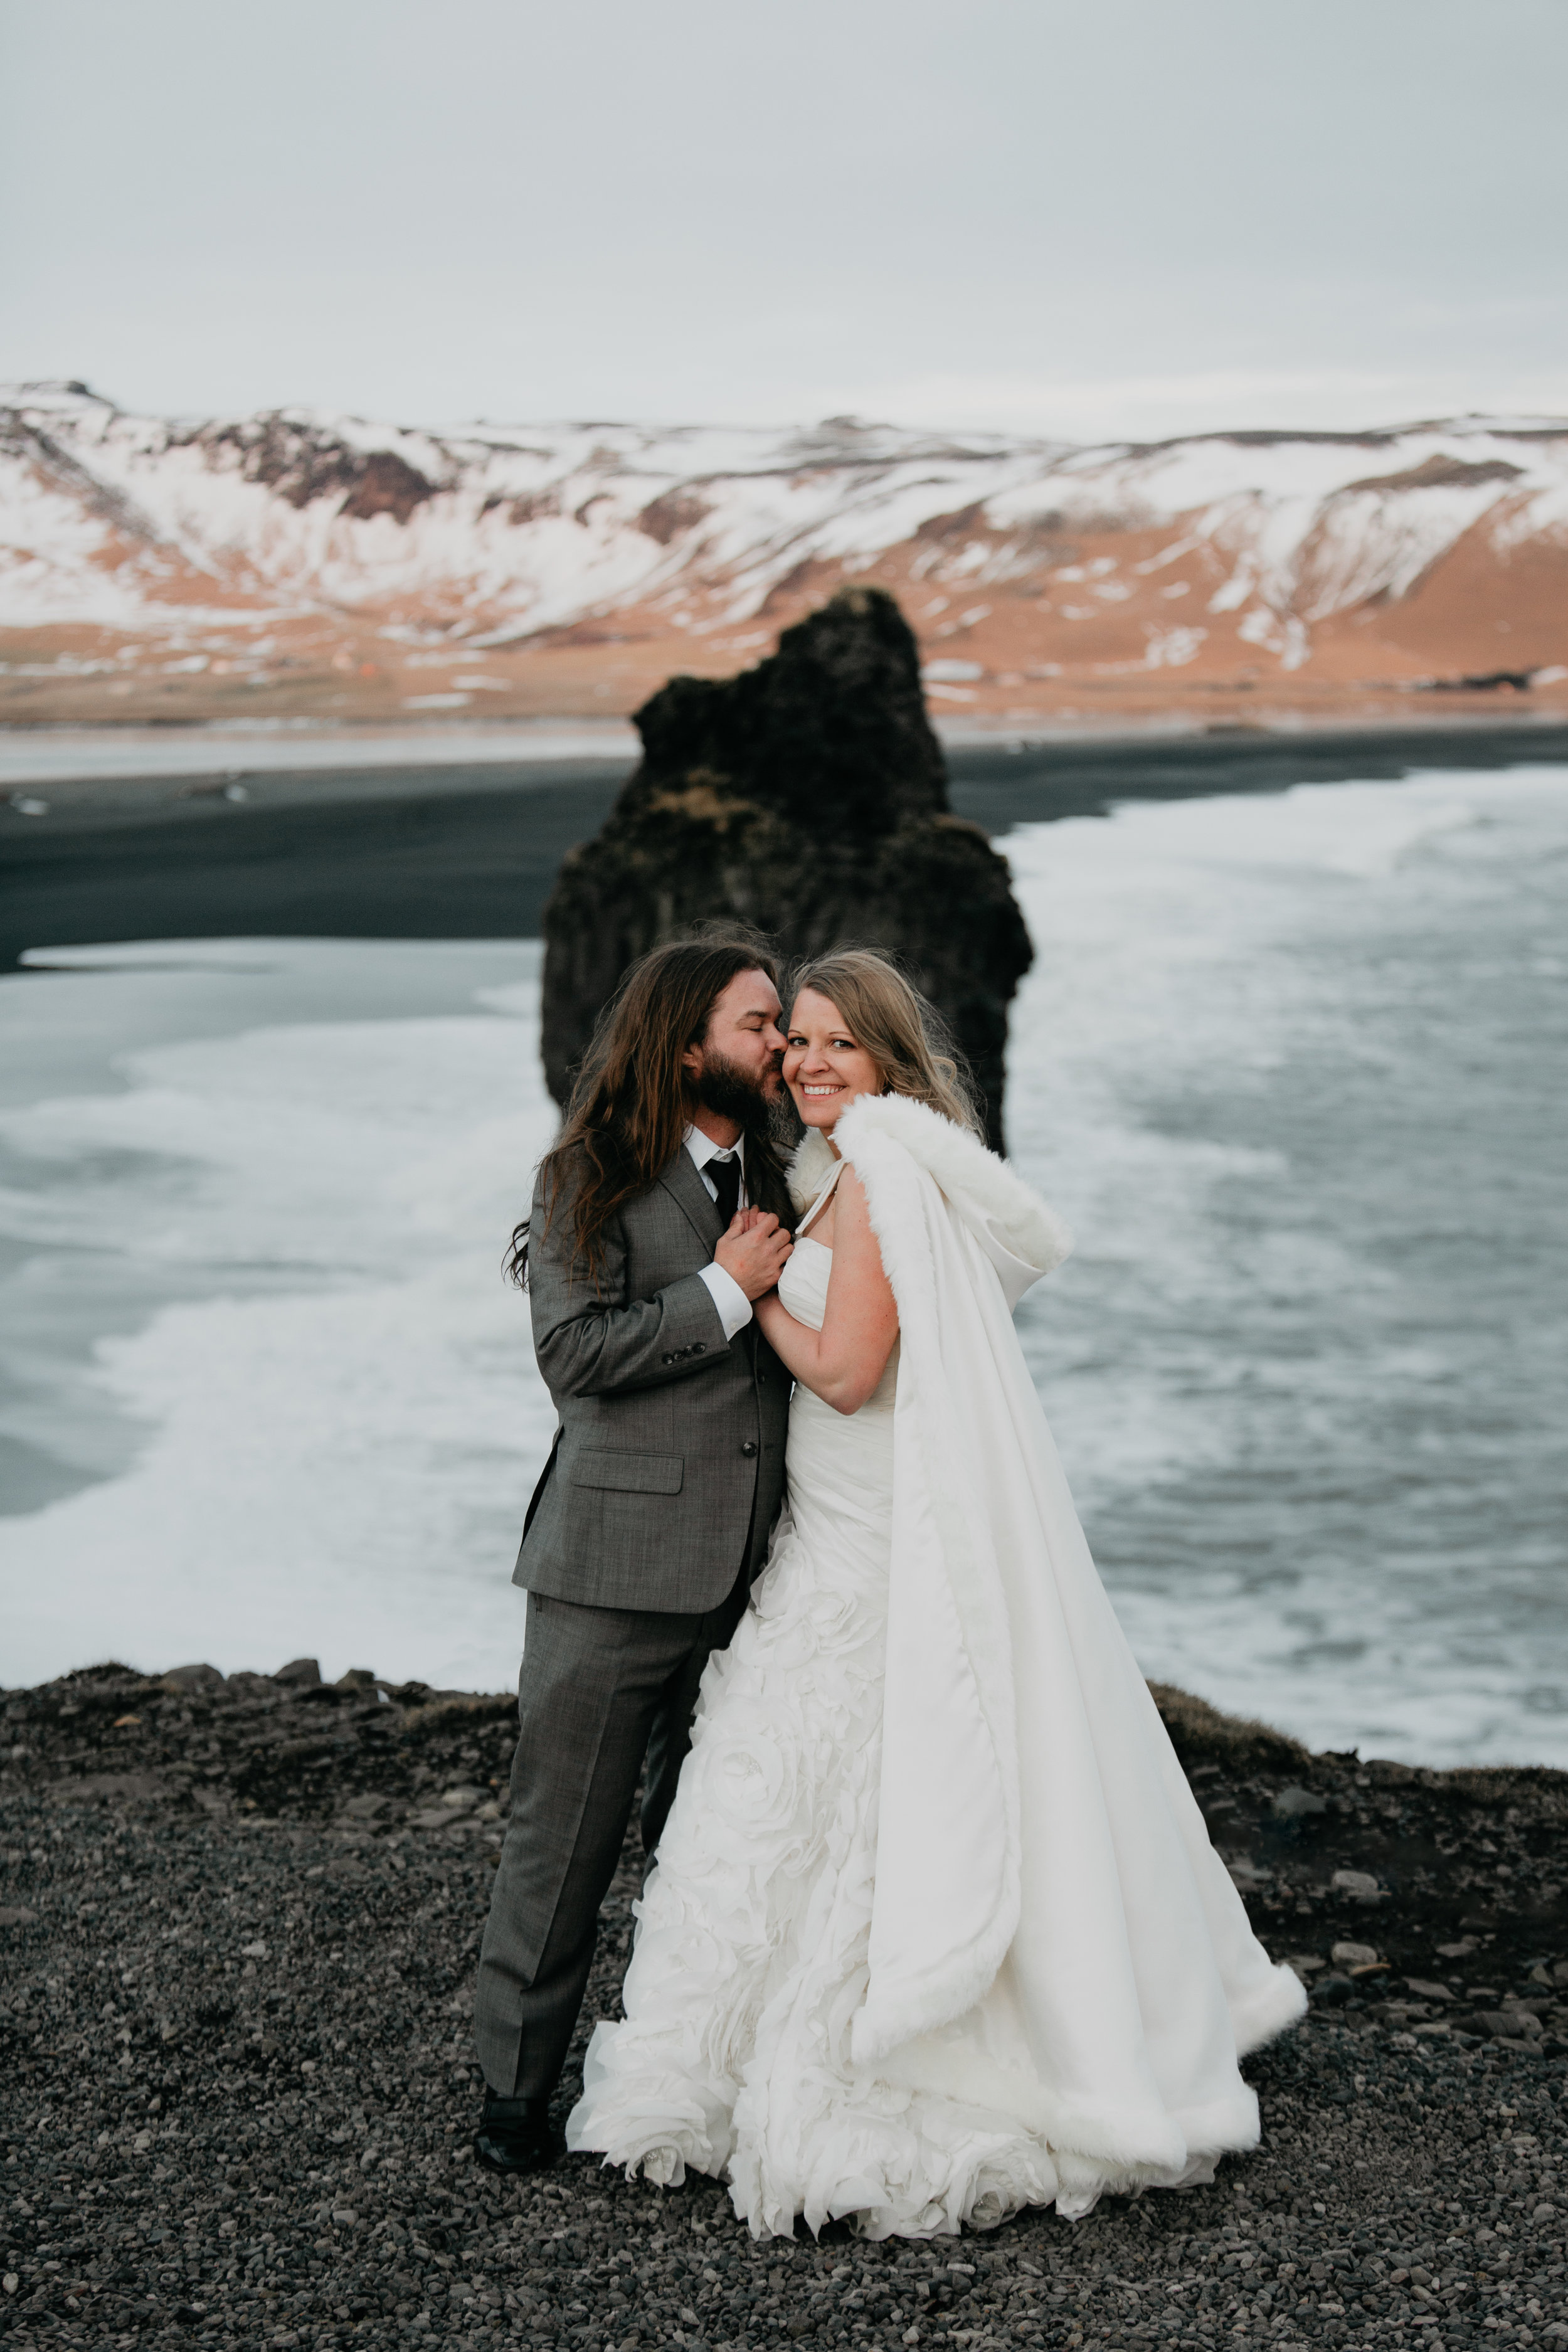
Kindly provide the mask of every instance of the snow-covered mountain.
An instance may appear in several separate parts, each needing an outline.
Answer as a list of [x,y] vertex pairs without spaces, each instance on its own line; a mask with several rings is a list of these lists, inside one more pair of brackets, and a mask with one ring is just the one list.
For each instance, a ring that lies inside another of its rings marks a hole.
[[303,409],[203,423],[131,415],[77,385],[0,391],[0,604],[5,717],[50,716],[68,678],[74,716],[106,697],[214,709],[264,700],[269,709],[626,708],[672,669],[730,670],[757,657],[783,626],[850,577],[892,587],[921,635],[938,707],[1024,714],[1084,693],[1364,689],[1506,672],[1549,689],[1568,663],[1568,421],[1469,417],[1359,435],[1243,433],[1098,446],[917,433],[839,418],[801,432],[586,425],[421,431]]

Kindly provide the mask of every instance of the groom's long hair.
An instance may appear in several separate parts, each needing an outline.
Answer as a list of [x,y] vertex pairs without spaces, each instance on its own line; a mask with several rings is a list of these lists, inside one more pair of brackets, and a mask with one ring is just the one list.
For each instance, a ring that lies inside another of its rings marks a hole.
[[[737,928],[662,945],[634,963],[601,1014],[576,1079],[560,1134],[542,1164],[546,1231],[560,1206],[570,1219],[573,1256],[591,1276],[602,1261],[605,1230],[624,1202],[647,1190],[680,1150],[698,1099],[682,1055],[705,1037],[715,1002],[731,980],[743,971],[761,970],[778,986],[777,962],[764,942]],[[746,1129],[746,1188],[752,1203],[793,1222],[786,1186],[761,1099],[757,1124]],[[507,1261],[507,1275],[520,1286],[525,1283],[530,1228],[527,1220],[514,1230]]]

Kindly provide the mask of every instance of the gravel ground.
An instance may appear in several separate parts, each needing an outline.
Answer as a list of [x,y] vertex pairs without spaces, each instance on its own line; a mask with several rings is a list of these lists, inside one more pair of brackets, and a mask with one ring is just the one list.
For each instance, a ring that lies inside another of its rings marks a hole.
[[[0,1796],[5,2194],[0,2335],[8,2345],[516,2343],[569,2347],[806,2346],[1227,2344],[1568,2345],[1560,2178],[1568,2116],[1568,1923],[1558,1882],[1568,1777],[1543,1772],[1433,1774],[1305,1751],[1164,1691],[1160,1703],[1265,1941],[1301,1964],[1314,1989],[1310,2021],[1247,2066],[1264,2104],[1265,2145],[1205,2190],[1109,2202],[1076,2227],[1039,2214],[979,2238],[864,2245],[846,2231],[752,2245],[715,2185],[654,2192],[574,2158],[531,2183],[497,2182],[469,2154],[480,2086],[469,2055],[468,2007],[512,1737],[512,1705],[351,1677],[341,1686],[189,1671],[154,1682],[110,1667],[6,1698]],[[611,1901],[586,2018],[612,2010],[630,1937],[631,1851]]]

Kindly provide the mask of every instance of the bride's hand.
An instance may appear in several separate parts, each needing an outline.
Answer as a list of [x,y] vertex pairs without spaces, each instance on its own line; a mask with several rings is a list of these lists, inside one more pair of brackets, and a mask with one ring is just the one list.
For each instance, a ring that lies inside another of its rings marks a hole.
[[854,1413],[872,1395],[885,1370],[898,1332],[897,1305],[884,1269],[861,1183],[852,1169],[846,1171],[837,1188],[832,1266],[823,1323],[819,1331],[797,1321],[773,1291],[758,1297],[754,1309],[762,1333],[793,1377],[841,1413]]
[[739,1211],[715,1249],[715,1262],[739,1285],[748,1299],[754,1301],[773,1288],[794,1245],[790,1235],[773,1214],[754,1210]]

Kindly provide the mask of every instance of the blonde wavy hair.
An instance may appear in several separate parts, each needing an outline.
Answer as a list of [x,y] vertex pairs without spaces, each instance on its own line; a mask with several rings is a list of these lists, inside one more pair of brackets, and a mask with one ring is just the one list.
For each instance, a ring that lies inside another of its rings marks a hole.
[[805,961],[791,972],[792,997],[807,989],[832,1003],[857,1042],[875,1061],[882,1081],[880,1091],[918,1100],[984,1140],[984,1126],[977,1087],[940,1013],[887,957],[872,950],[849,946]]

